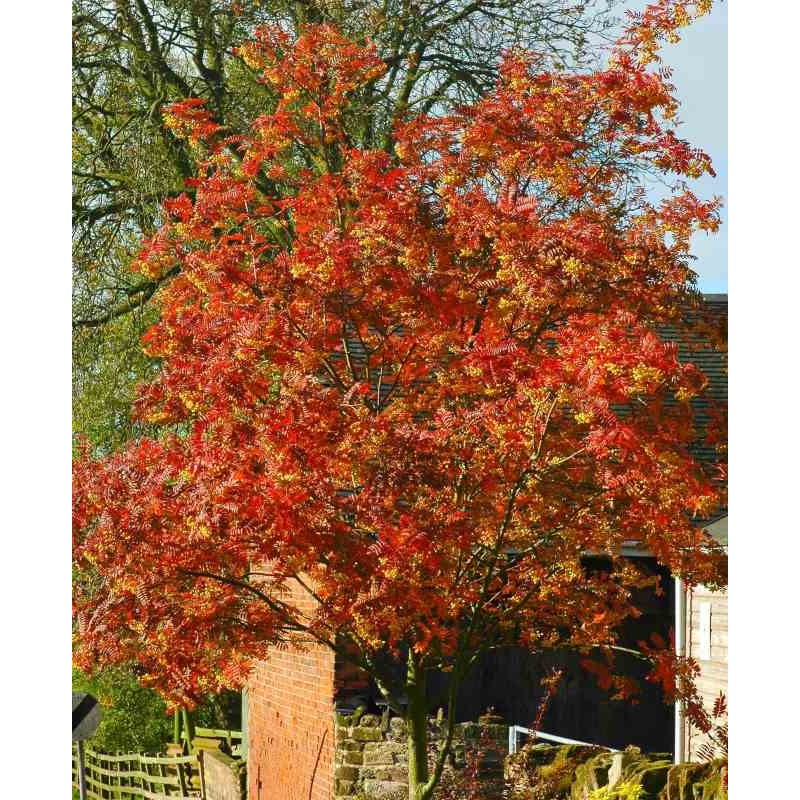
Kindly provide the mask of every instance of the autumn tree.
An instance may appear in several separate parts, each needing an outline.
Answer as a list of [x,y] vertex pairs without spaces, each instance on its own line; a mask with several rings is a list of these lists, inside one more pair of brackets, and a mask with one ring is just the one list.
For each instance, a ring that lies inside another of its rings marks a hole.
[[[277,101],[270,85],[256,82],[253,70],[234,53],[235,45],[250,38],[257,26],[273,22],[293,31],[306,22],[334,22],[355,38],[370,37],[390,70],[351,97],[346,112],[357,121],[360,144],[391,146],[391,121],[399,114],[446,109],[452,102],[473,99],[493,86],[500,52],[514,44],[545,46],[564,64],[587,62],[612,20],[607,0],[540,0],[419,2],[333,2],[265,0],[209,2],[205,0],[74,0],[73,15],[73,430],[106,453],[137,436],[155,434],[155,426],[129,416],[136,385],[155,376],[159,362],[141,351],[140,337],[158,317],[153,295],[170,273],[153,280],[130,270],[143,235],[150,235],[162,221],[162,200],[183,191],[185,179],[195,174],[197,153],[171,131],[162,112],[169,103],[187,97],[204,98],[216,119],[230,134],[246,132],[250,121]],[[135,679],[133,666],[120,691]],[[119,669],[107,678],[119,681]]]
[[[145,353],[161,365],[155,378],[141,386],[134,413],[157,432],[97,459],[87,450],[75,461],[74,530],[77,660],[83,668],[132,662],[175,703],[190,704],[205,692],[243,684],[251,664],[276,643],[310,637],[359,664],[408,721],[410,799],[431,798],[451,748],[457,691],[472,665],[487,649],[515,643],[531,650],[614,648],[619,624],[636,612],[630,594],[643,578],[619,556],[623,542],[637,539],[686,582],[721,582],[720,555],[693,522],[724,502],[711,470],[691,455],[694,443],[717,434],[696,425],[693,408],[707,381],[657,334],[664,324],[677,328],[696,298],[688,248],[693,230],[716,230],[718,201],[699,200],[679,181],[712,170],[708,157],[677,137],[669,125],[678,108],[666,72],[653,68],[659,43],[707,5],[661,0],[632,22],[604,69],[577,73],[556,69],[547,54],[516,51],[504,56],[496,86],[486,97],[436,117],[420,115],[395,127],[392,149],[359,145],[350,100],[390,70],[372,45],[356,44],[329,26],[308,25],[297,35],[266,27],[239,54],[275,94],[276,106],[254,120],[246,135],[230,135],[199,98],[173,104],[165,120],[201,165],[187,192],[165,202],[166,223],[145,244],[136,266],[143,279],[158,282],[159,319],[144,336]],[[450,675],[444,738],[428,764],[426,681],[434,669]],[[669,697],[691,696],[691,666],[657,649],[647,654]],[[647,172],[676,180],[672,196],[654,205],[641,188]],[[581,557],[588,551],[610,554],[612,570],[586,572]],[[308,617],[290,602],[290,584],[314,598],[316,611]]]

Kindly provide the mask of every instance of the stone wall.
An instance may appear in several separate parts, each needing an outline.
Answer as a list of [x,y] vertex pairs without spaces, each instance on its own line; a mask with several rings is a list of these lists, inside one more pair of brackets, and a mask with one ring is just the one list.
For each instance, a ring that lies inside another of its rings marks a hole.
[[[334,797],[364,800],[405,800],[408,796],[408,775],[407,766],[408,750],[406,724],[402,718],[385,713],[381,717],[358,710],[350,715],[337,714],[334,756]],[[443,783],[474,779],[480,784],[485,800],[501,797],[503,782],[503,761],[508,745],[508,726],[493,718],[484,718],[478,723],[461,723],[456,726],[452,761],[446,766]],[[443,723],[432,718],[428,724],[432,759],[433,750],[443,735]]]
[[640,800],[727,800],[727,761],[722,759],[707,763],[688,763],[674,764],[669,754],[644,753],[632,746],[620,752],[609,752],[593,746],[569,745],[558,746],[528,743],[519,752],[506,758],[507,800],[621,800],[634,797]]
[[202,760],[203,768],[203,776],[206,800],[246,800],[246,782],[245,767],[242,761],[233,758],[217,749],[199,749],[199,755]]

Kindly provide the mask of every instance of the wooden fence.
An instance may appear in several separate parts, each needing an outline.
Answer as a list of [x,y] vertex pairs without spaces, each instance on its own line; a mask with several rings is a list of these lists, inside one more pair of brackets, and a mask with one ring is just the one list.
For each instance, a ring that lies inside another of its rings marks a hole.
[[[85,748],[85,769],[88,800],[188,800],[205,798],[204,779],[201,760],[195,755],[179,756],[160,755],[152,756],[132,753],[122,754],[101,753]],[[78,760],[77,747],[73,745],[72,774],[73,787],[78,787]]]
[[[198,727],[194,731],[195,737],[216,739],[227,746],[226,752],[230,753],[233,757],[240,758],[242,753],[243,732],[231,729],[217,729]],[[183,730],[180,735],[180,740],[186,743],[186,734]]]

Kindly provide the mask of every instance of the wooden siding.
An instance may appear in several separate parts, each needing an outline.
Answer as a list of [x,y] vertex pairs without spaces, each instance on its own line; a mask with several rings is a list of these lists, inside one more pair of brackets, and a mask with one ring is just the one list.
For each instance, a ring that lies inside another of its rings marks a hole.
[[[701,671],[697,681],[697,687],[706,708],[710,711],[721,691],[728,695],[728,601],[727,592],[713,592],[702,586],[698,586],[687,597],[687,655],[695,659],[699,664]],[[704,602],[710,604],[710,659],[701,659],[701,606]],[[691,727],[688,731],[687,742],[689,760],[695,760],[697,751],[706,737]]]

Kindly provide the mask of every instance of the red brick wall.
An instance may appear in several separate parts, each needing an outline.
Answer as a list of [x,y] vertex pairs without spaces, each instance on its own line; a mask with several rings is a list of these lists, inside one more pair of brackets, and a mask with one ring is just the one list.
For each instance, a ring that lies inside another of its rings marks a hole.
[[[248,683],[248,800],[331,800],[333,795],[334,699],[334,653],[322,645],[309,643],[306,650],[274,650],[268,660],[259,664]],[[299,605],[308,601],[299,593],[291,599]]]

